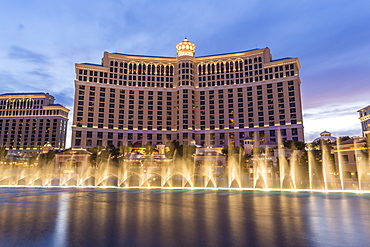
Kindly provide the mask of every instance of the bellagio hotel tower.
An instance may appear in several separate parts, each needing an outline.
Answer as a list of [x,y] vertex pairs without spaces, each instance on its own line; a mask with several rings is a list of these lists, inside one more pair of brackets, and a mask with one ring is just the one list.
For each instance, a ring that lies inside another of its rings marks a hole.
[[226,146],[230,145],[241,146],[244,140],[249,137],[262,143],[278,142],[278,138],[285,140],[304,141],[302,118],[299,71],[300,65],[297,58],[272,59],[269,48],[258,49],[222,54],[195,57],[195,44],[185,40],[177,45],[177,57],[144,56],[105,52],[101,65],[86,63],[76,64],[75,99],[72,133],[72,146],[85,148],[110,145],[119,146],[167,143],[172,140],[176,140],[185,145],[193,143],[206,146]]

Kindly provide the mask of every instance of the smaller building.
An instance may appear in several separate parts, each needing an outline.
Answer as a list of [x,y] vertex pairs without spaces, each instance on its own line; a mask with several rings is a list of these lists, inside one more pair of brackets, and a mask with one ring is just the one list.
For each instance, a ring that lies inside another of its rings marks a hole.
[[366,138],[360,137],[354,137],[349,139],[337,144],[338,145],[333,145],[334,152],[334,156],[336,171],[338,174],[340,170],[339,165],[340,165],[345,178],[356,178],[357,175],[358,163],[361,159],[365,158],[364,156],[367,151],[366,144]]
[[254,143],[254,140],[250,137],[249,136],[245,138],[243,142],[244,154],[247,155],[252,155],[254,146],[253,147]]
[[4,160],[0,161],[0,167],[8,166],[15,167],[28,167],[29,165],[30,155],[29,157],[26,153],[22,153],[17,151],[9,150],[11,151],[8,151],[6,156]]
[[221,175],[225,172],[226,162],[226,155],[222,154],[222,151],[223,147],[212,147],[208,146],[210,147],[200,147],[196,148],[196,152],[194,155],[194,160],[196,168],[196,173],[201,175],[208,171],[211,166],[212,169],[212,173],[217,175]]
[[55,169],[58,170],[63,173],[78,173],[87,168],[91,166],[90,165],[89,159],[92,153],[89,152],[84,149],[72,148],[72,149],[59,153],[55,154]]
[[331,133],[325,130],[326,131],[324,131],[320,133],[320,137],[317,138],[312,141],[315,142],[323,140],[328,141],[330,143],[335,143],[337,139],[336,137],[331,136]]

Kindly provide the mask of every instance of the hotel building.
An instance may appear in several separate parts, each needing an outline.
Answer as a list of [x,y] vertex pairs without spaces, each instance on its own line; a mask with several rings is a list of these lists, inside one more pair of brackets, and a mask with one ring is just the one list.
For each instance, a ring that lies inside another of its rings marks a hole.
[[54,104],[54,97],[47,93],[7,93],[0,95],[0,145],[10,150],[15,150],[31,152],[40,152],[42,148],[46,143],[50,143],[54,149],[65,149],[67,124],[68,120],[68,109],[59,104]]
[[363,108],[359,110],[358,109],[359,117],[361,124],[362,132],[364,137],[368,134],[370,133],[370,105],[368,106]]
[[300,65],[297,58],[287,58],[272,60],[269,48],[257,49],[232,53],[195,57],[195,45],[186,39],[177,45],[177,57],[144,56],[105,52],[101,64],[80,63],[75,65],[76,76],[75,85],[75,100],[72,130],[72,146],[85,148],[112,144],[116,146],[152,143],[152,145],[177,140],[182,144],[190,144],[194,139],[199,145],[225,146],[232,144],[241,147],[245,138],[250,137],[261,142],[277,142],[278,136],[285,140],[304,141],[302,118],[299,71]]

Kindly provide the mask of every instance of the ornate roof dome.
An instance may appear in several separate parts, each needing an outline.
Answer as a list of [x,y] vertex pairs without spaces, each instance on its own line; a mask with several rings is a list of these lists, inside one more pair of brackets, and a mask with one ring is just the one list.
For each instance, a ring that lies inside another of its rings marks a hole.
[[181,42],[176,45],[177,51],[177,53],[178,57],[183,56],[194,56],[195,52],[195,49],[196,45],[194,43],[190,42],[189,42],[187,38],[184,38],[183,42]]
[[337,138],[332,136],[331,137],[331,133],[325,130],[326,131],[324,131],[320,133],[320,137],[319,137],[313,140],[315,141],[312,142],[316,142],[321,140],[325,140],[331,142],[329,143],[333,143],[335,142]]

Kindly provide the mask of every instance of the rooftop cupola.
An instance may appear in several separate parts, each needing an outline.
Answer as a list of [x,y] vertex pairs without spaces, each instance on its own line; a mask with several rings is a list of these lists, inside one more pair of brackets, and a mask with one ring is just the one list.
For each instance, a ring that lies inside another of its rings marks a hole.
[[189,42],[187,38],[184,38],[183,42],[181,42],[176,45],[177,51],[177,55],[178,57],[183,56],[191,56],[193,57],[195,53],[195,49],[196,45],[194,43],[190,42]]

